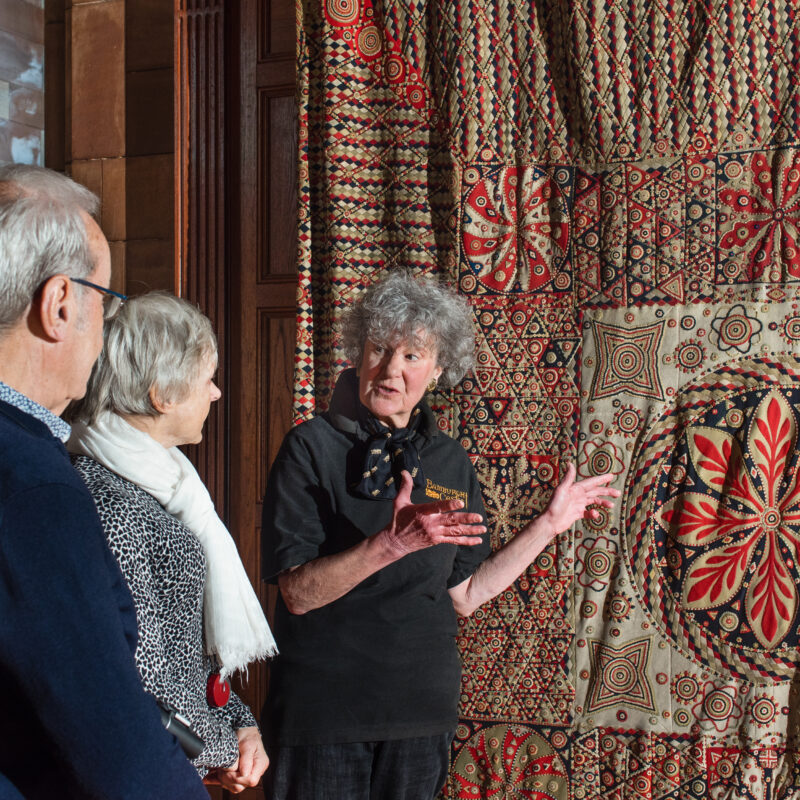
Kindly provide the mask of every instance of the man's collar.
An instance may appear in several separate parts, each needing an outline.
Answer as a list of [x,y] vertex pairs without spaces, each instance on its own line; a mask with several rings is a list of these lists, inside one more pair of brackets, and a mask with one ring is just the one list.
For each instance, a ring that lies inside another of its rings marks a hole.
[[6,384],[0,381],[0,400],[1,400],[44,423],[50,430],[53,436],[65,443],[69,438],[72,429],[69,424],[46,408],[37,403]]

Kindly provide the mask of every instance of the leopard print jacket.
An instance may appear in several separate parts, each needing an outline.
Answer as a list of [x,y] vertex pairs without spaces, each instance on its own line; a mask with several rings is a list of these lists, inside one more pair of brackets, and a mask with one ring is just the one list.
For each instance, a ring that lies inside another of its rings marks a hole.
[[206,681],[216,665],[204,654],[202,615],[206,562],[201,544],[192,532],[164,510],[155,498],[86,456],[72,456],[73,463],[93,497],[109,544],[129,585],[135,606],[139,636],[135,659],[145,689],[157,698],[168,702],[190,721],[192,727],[205,743],[205,748],[193,762],[202,778],[210,769],[231,765],[238,756],[238,742],[235,729],[257,725],[254,716],[234,692],[224,708],[210,707],[206,699]]

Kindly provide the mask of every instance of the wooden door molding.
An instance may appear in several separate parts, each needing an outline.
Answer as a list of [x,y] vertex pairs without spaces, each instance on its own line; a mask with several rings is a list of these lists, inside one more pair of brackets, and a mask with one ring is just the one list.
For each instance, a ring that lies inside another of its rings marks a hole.
[[227,421],[230,391],[227,326],[228,310],[226,256],[226,190],[225,132],[226,120],[225,83],[225,7],[223,0],[175,0],[175,292],[199,306],[211,319],[219,344],[218,382],[223,391],[222,399],[213,406],[206,425],[203,442],[190,450],[190,456],[204,479],[223,517],[228,517],[229,507],[226,474],[228,439]]
[[[231,524],[239,533],[239,547],[270,618],[276,591],[261,581],[260,556],[261,507],[268,469],[287,430],[291,427],[296,317],[297,268],[296,264],[297,218],[296,190],[297,134],[295,91],[295,0],[240,0],[230,5],[230,47],[228,98],[238,106],[230,114],[227,143],[230,183],[230,302],[236,312],[230,315],[231,425],[230,494]],[[245,693],[253,708],[260,710],[266,695],[268,670],[262,666],[252,672]]]
[[[175,0],[176,259],[175,290],[200,306],[211,319],[220,340],[220,374],[223,396],[212,412],[203,444],[192,454],[235,539],[247,571],[270,617],[276,591],[261,581],[260,556],[261,505],[269,466],[292,420],[297,280],[297,117],[295,97],[295,1],[288,0]],[[261,665],[250,668],[248,681],[236,688],[258,717],[267,691],[268,668]],[[261,798],[260,790],[239,795],[246,800]]]

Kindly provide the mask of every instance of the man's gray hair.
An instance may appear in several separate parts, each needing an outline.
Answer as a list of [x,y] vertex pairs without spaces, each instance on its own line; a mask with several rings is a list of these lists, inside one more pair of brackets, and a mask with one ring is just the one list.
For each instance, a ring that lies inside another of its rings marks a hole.
[[89,248],[86,227],[81,211],[94,216],[98,207],[97,197],[87,189],[64,175],[45,168],[27,165],[0,166],[0,335],[19,321],[40,286],[51,277],[58,274],[83,278],[91,274],[95,268]]
[[437,281],[429,278],[415,278],[408,270],[398,269],[393,271],[370,287],[345,313],[343,325],[343,347],[348,360],[356,366],[360,366],[363,352],[367,340],[386,346],[405,341],[432,347],[442,371],[440,382],[445,386],[455,386],[474,364],[475,338],[471,310],[467,300]]
[[209,319],[191,303],[164,292],[153,292],[129,298],[116,315],[105,323],[103,349],[91,375],[85,397],[68,413],[71,420],[79,419],[90,424],[104,411],[120,414],[157,417],[159,413],[150,400],[151,387],[161,402],[181,402],[187,398],[193,382],[208,360],[217,363],[217,341]]

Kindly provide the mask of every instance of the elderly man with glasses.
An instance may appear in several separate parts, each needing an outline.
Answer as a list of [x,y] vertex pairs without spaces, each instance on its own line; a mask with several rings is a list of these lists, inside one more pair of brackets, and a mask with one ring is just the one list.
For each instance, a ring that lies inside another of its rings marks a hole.
[[136,622],[130,595],[104,537],[91,496],[72,467],[62,443],[69,435],[69,426],[58,416],[73,399],[81,398],[103,341],[103,321],[125,298],[110,290],[110,256],[107,241],[92,217],[98,202],[92,193],[65,177],[39,167],[0,167],[0,686],[0,798],[94,798],[200,800],[208,797],[196,773],[170,734],[162,726],[157,705],[142,689],[133,657],[136,641]]

